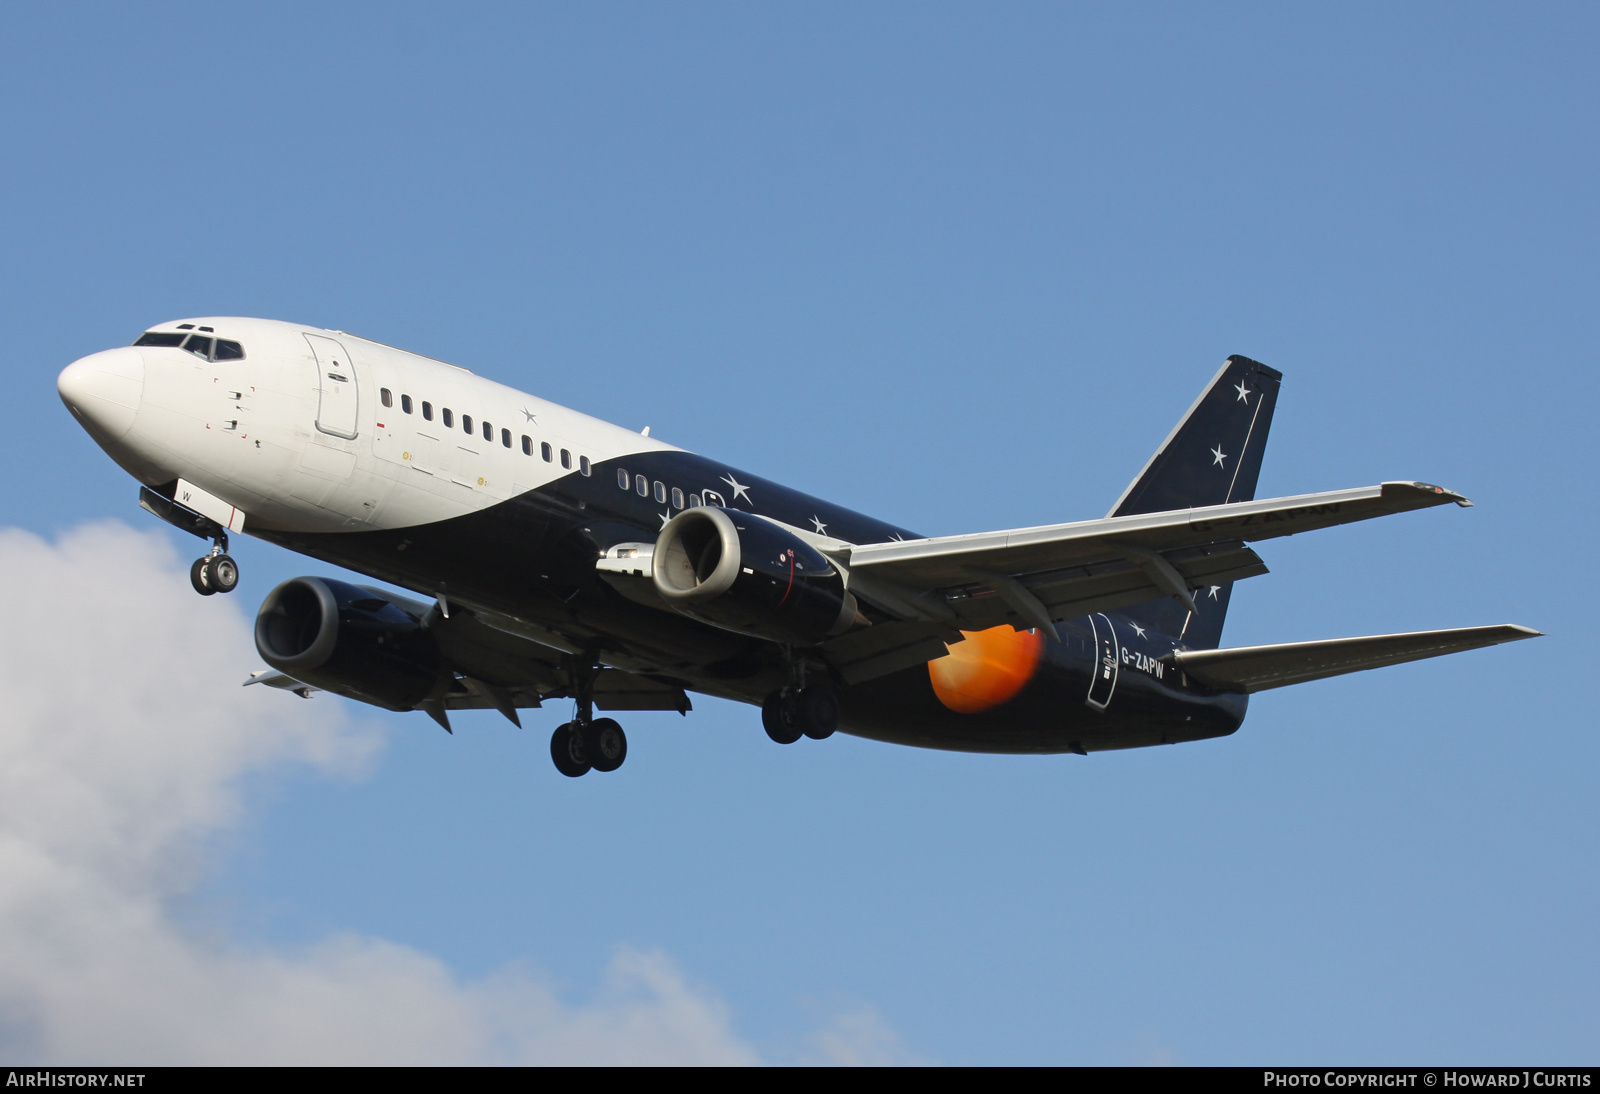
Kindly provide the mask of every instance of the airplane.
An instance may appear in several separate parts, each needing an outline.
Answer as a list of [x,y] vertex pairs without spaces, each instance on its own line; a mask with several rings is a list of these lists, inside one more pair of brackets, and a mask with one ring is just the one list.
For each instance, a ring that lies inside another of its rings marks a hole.
[[1268,572],[1251,543],[1468,499],[1417,480],[1257,501],[1254,492],[1283,374],[1244,356],[1232,356],[1102,519],[930,538],[492,381],[461,367],[338,331],[263,319],[212,317],[156,324],[129,345],[87,355],[60,372],[57,391],[82,428],[139,483],[142,508],[213,545],[190,569],[199,594],[231,593],[240,582],[228,535],[248,534],[418,595],[324,577],[294,577],[269,592],[255,619],[256,650],[269,667],[246,680],[308,697],[318,689],[394,711],[423,711],[448,731],[450,710],[493,708],[520,727],[519,711],[566,699],[575,715],[552,732],[551,760],[565,776],[617,770],[627,756],[627,734],[606,712],[691,709],[690,692],[759,705],[766,734],[783,745],[843,733],[917,747],[988,753],[1088,753],[1216,738],[1236,732],[1256,691],[1538,636],[1529,627],[1498,625],[1229,648],[1219,646],[1234,582]]

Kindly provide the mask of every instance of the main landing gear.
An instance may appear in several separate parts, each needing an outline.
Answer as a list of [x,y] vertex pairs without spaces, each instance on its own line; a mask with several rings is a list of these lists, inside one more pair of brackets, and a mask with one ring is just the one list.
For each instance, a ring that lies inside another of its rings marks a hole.
[[621,726],[611,718],[585,720],[581,719],[557,727],[551,739],[551,755],[557,770],[569,777],[580,777],[591,769],[609,773],[620,767],[626,758],[627,741]]
[[840,709],[836,694],[827,685],[811,685],[797,689],[786,688],[771,694],[762,705],[762,722],[768,736],[778,744],[796,743],[802,736],[817,740],[825,739],[834,733],[839,723]]
[[240,579],[238,564],[227,554],[227,539],[225,534],[217,537],[209,554],[197,560],[192,564],[190,572],[191,583],[196,592],[207,596],[217,593],[230,593],[237,588]]
[[789,678],[788,685],[769,695],[762,705],[762,723],[769,737],[779,744],[793,744],[803,736],[818,740],[826,739],[837,730],[840,717],[840,707],[836,694],[823,673],[813,682],[807,681],[807,663],[803,656],[796,656],[791,648],[785,647],[784,658]]
[[593,668],[574,673],[578,679],[577,716],[574,721],[562,725],[555,730],[551,740],[551,755],[558,772],[569,777],[579,777],[591,770],[609,772],[618,769],[624,762],[627,752],[627,739],[621,726],[612,718],[593,718]]

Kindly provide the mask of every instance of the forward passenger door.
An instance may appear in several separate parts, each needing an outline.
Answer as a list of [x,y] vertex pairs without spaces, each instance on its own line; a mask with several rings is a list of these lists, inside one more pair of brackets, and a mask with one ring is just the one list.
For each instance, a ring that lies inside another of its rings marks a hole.
[[359,391],[355,369],[349,355],[341,343],[325,336],[306,334],[316,364],[317,386],[319,394],[316,427],[320,432],[347,439],[355,439],[358,431]]

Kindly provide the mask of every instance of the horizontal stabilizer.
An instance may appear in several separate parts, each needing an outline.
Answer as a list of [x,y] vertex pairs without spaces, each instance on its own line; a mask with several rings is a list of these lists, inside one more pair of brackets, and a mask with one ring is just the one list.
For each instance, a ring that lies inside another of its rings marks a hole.
[[1209,650],[1177,651],[1162,658],[1199,682],[1225,691],[1249,693],[1539,636],[1543,633],[1518,625],[1498,625]]

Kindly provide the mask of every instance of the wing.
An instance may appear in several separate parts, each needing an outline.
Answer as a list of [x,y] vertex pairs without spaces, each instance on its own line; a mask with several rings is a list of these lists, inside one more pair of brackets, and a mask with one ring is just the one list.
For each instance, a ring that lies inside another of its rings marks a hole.
[[851,592],[894,617],[974,630],[1008,623],[1021,627],[1039,627],[1054,636],[1053,622],[1168,596],[1195,610],[1190,591],[1268,572],[1248,543],[1448,503],[1470,506],[1468,499],[1442,488],[1418,482],[1391,482],[1372,487],[987,533],[857,546],[832,552],[848,565]]
[[1539,636],[1541,632],[1512,624],[1198,651],[1178,651],[1163,658],[1202,683],[1227,691],[1248,693]]

